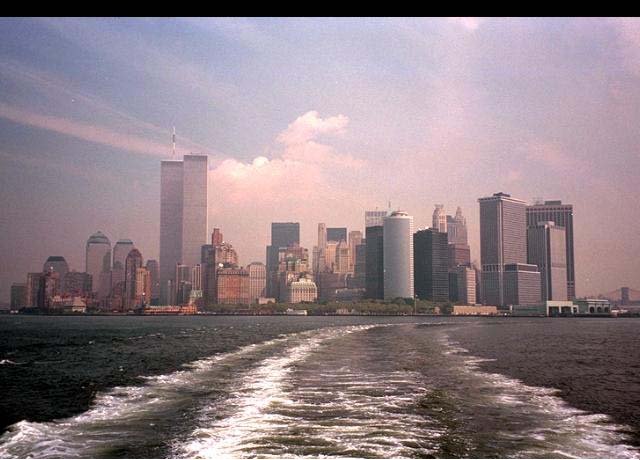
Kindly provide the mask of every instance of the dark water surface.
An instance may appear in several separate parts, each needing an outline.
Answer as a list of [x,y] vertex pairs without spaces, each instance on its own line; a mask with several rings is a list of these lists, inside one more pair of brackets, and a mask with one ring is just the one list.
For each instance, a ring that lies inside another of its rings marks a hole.
[[330,456],[349,457],[527,457],[639,458],[640,438],[640,319],[532,318],[278,317],[37,317],[15,316],[0,318],[0,457],[259,457]]

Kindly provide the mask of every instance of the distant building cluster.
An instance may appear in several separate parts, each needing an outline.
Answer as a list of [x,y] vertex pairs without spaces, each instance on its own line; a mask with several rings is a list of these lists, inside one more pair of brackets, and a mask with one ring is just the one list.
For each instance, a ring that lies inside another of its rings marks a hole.
[[[87,239],[84,272],[71,271],[63,256],[50,256],[40,272],[27,273],[26,282],[14,284],[11,289],[11,309],[30,308],[46,311],[81,312],[88,309],[113,312],[145,311],[161,314],[151,306],[174,306],[180,311],[202,310],[217,305],[239,305],[262,304],[270,301],[294,303],[375,299],[416,299],[467,306],[482,305],[502,309],[518,306],[538,305],[548,301],[569,301],[575,299],[575,278],[572,206],[554,200],[530,205],[505,193],[498,193],[479,199],[480,221],[480,264],[472,263],[466,220],[459,206],[453,215],[447,215],[444,205],[436,203],[430,228],[414,228],[414,218],[403,210],[365,211],[364,231],[317,224],[317,244],[310,250],[300,245],[300,222],[272,222],[270,244],[266,246],[265,263],[257,261],[241,267],[236,249],[224,237],[219,227],[207,236],[207,156],[191,154],[180,160],[161,161],[160,223],[159,260],[146,260],[130,239],[120,239],[113,246],[106,235],[98,231]],[[457,309],[462,314],[471,309]]]

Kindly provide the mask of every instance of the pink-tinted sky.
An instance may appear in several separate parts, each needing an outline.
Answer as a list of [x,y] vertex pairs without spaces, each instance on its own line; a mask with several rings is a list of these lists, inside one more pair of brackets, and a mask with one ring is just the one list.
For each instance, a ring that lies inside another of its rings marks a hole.
[[73,269],[84,270],[84,245],[89,234],[101,229],[113,241],[131,237],[146,259],[158,257],[159,211],[159,160],[170,156],[171,126],[177,126],[179,154],[192,151],[210,154],[209,225],[221,227],[226,239],[236,246],[243,264],[263,259],[272,221],[301,221],[302,243],[310,248],[315,242],[317,222],[363,230],[365,209],[402,208],[414,216],[416,226],[429,227],[434,203],[443,203],[448,214],[460,205],[467,218],[473,258],[478,259],[478,198],[501,190],[531,202],[536,196],[574,204],[577,295],[610,291],[624,285],[640,288],[640,179],[640,21],[633,19],[435,19],[4,19],[0,20],[0,253],[0,300],[8,300],[10,283],[25,281],[27,271],[40,270],[48,255],[64,255]]

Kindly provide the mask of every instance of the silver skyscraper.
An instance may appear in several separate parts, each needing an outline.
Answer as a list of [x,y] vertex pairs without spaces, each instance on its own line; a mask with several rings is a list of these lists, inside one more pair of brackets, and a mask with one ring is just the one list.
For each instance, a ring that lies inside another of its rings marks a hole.
[[161,303],[169,302],[167,288],[169,280],[175,282],[175,268],[178,263],[192,267],[200,262],[201,252],[201,246],[206,243],[207,235],[207,179],[208,159],[207,155],[184,155],[184,161],[166,160],[161,162],[161,205],[160,228],[160,262]]

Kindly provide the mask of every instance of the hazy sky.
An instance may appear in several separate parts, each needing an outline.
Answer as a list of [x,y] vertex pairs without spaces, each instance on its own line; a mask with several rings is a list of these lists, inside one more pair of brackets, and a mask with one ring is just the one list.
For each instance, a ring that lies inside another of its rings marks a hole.
[[310,248],[315,244],[317,223],[364,230],[364,209],[402,208],[414,216],[415,227],[429,227],[435,202],[443,204],[450,215],[460,205],[468,221],[472,258],[479,259],[478,198],[501,190],[521,199],[559,199],[574,205],[577,295],[607,292],[624,285],[640,288],[640,26],[636,19],[436,19],[0,19],[0,301],[8,301],[11,282],[25,282],[27,271],[39,271],[49,255],[64,255],[72,268],[83,272],[85,243],[90,234],[101,229],[113,242],[130,237],[146,259],[159,257],[159,160],[171,156],[171,126],[177,127],[178,153],[201,152],[210,154],[209,228],[219,227],[238,251],[242,264],[264,259],[272,221],[301,221],[302,244]]

